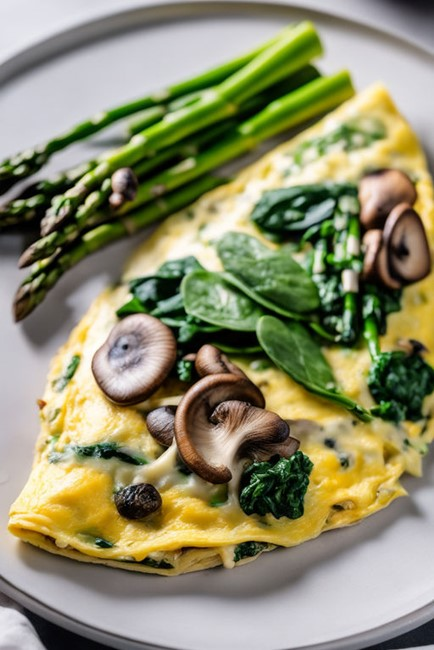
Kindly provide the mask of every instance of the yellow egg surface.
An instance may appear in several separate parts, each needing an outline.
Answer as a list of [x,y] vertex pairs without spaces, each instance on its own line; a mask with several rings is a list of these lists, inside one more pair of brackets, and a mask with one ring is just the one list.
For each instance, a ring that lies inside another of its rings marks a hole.
[[[264,551],[296,545],[318,536],[323,531],[352,524],[390,504],[396,498],[406,494],[399,480],[404,472],[421,475],[421,459],[434,435],[434,422],[428,418],[422,422],[403,422],[398,426],[378,418],[364,424],[346,411],[310,393],[273,365],[261,369],[253,357],[231,357],[263,392],[267,408],[291,422],[291,433],[314,464],[301,518],[293,519],[244,514],[234,493],[218,506],[212,501],[222,488],[177,470],[175,446],[165,451],[147,431],[145,413],[160,404],[178,404],[186,388],[180,381],[168,380],[147,402],[135,407],[119,407],[107,400],[98,387],[91,371],[91,360],[117,321],[116,310],[128,300],[127,280],[153,273],[164,261],[193,254],[209,271],[222,269],[213,244],[225,231],[239,231],[263,238],[248,216],[264,190],[328,180],[357,182],[369,169],[394,167],[405,171],[415,182],[418,197],[415,208],[421,216],[432,248],[434,237],[434,193],[423,153],[414,133],[397,110],[384,86],[375,84],[293,139],[282,145],[240,174],[233,182],[206,195],[189,208],[166,220],[130,259],[121,286],[106,290],[94,303],[53,360],[41,409],[41,432],[37,441],[34,465],[26,485],[10,510],[9,530],[23,540],[57,554],[82,561],[101,563],[129,570],[175,575],[223,564],[229,568],[255,559]],[[387,334],[382,340],[382,350],[394,349],[401,336],[422,340],[429,351],[425,360],[434,365],[434,273],[403,291],[402,310],[389,316]],[[369,409],[374,403],[365,382],[371,359],[363,343],[355,348],[327,347],[324,352],[344,393]],[[129,520],[119,515],[112,497],[119,486],[149,481],[159,489],[163,505],[157,513],[141,520]],[[386,136],[368,144],[359,143],[347,150],[337,141],[320,156],[313,155],[308,143],[330,133],[343,124],[356,120],[361,124],[382,123]],[[118,459],[92,458],[64,452],[72,445],[85,446],[103,442],[114,443],[127,453],[144,460],[144,464],[129,464]],[[244,542],[258,542],[257,553],[236,561],[235,548]],[[58,381],[74,359],[77,366],[70,381],[60,387]],[[434,410],[433,396],[427,398],[423,407],[427,416]],[[295,164],[296,153],[305,150],[302,165]]]

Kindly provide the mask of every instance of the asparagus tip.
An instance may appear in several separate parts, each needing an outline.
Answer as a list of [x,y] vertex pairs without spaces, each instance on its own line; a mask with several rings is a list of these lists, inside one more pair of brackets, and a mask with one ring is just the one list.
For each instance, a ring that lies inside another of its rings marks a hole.
[[32,303],[28,300],[28,294],[26,285],[21,285],[18,289],[15,296],[12,308],[14,321],[18,322],[24,319],[33,309]]

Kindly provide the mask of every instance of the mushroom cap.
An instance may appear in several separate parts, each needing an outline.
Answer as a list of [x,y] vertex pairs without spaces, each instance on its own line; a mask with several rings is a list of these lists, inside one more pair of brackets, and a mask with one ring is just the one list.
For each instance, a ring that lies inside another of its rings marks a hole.
[[148,516],[161,508],[162,502],[161,496],[157,489],[152,485],[147,483],[131,484],[122,489],[114,495],[114,499],[116,507],[120,515],[128,519],[141,519]]
[[377,255],[376,262],[376,267],[377,279],[385,286],[391,289],[399,289],[402,287],[402,283],[395,278],[390,272],[389,259],[384,241]]
[[360,220],[365,229],[382,228],[391,210],[399,203],[405,202],[411,205],[416,201],[417,193],[414,185],[410,178],[403,171],[396,169],[381,169],[365,175],[361,180],[359,184],[359,199],[361,207],[360,216]]
[[396,345],[409,355],[420,355],[425,352],[428,352],[428,348],[421,342],[415,339],[411,338],[399,338]]
[[368,230],[363,237],[362,243],[364,249],[363,268],[362,275],[365,280],[370,281],[374,281],[378,279],[376,267],[378,255],[382,247],[383,232],[379,229],[374,229],[372,230]]
[[405,284],[421,280],[431,272],[431,258],[429,246],[422,220],[416,211],[407,203],[400,203],[393,208],[386,221],[383,235],[384,245],[387,251],[388,263],[391,274]]
[[210,344],[205,344],[197,352],[195,360],[195,368],[200,377],[203,377],[212,374],[230,373],[242,377],[247,377],[245,373],[235,364],[232,363],[227,356],[216,347]]
[[149,412],[146,418],[147,427],[151,435],[163,446],[168,447],[172,444],[174,436],[174,425],[176,409],[176,406],[168,405],[159,407]]
[[106,341],[97,351],[92,360],[92,372],[99,387],[110,400],[121,405],[129,405],[136,404],[146,399],[159,388],[170,372],[176,360],[176,340],[170,329],[159,320],[147,314],[135,314],[125,318],[116,324],[111,331]]
[[[242,402],[263,409],[265,402],[262,392],[249,379],[231,374],[210,374],[197,382],[186,392],[177,409],[175,417],[175,437],[179,453],[185,464],[193,471],[205,480],[214,483],[225,483],[230,481],[232,474],[228,466],[223,462],[215,462],[221,455],[219,448],[219,439],[216,435],[217,429],[210,419],[216,407],[221,403],[229,400]],[[239,444],[242,442],[237,435],[236,439]],[[211,448],[211,458],[208,452]]]

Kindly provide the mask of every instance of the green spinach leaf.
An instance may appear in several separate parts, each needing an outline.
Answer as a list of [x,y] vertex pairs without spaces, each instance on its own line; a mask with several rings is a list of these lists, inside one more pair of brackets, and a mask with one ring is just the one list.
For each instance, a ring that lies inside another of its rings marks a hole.
[[363,421],[370,421],[372,417],[369,412],[338,390],[333,373],[319,346],[304,327],[299,322],[284,322],[277,318],[268,315],[261,318],[258,323],[257,332],[258,339],[264,351],[277,366],[308,391],[339,405],[353,413]]
[[196,271],[187,275],[181,283],[181,292],[186,312],[196,318],[224,329],[249,332],[255,331],[258,320],[263,314],[263,310],[249,298],[233,287],[218,273],[205,271]]
[[300,314],[312,311],[319,307],[319,300],[317,288],[306,270],[295,261],[287,251],[273,251],[262,244],[254,237],[242,233],[228,232],[220,239],[217,246],[217,251],[226,272],[225,279],[258,303],[277,313],[293,318],[300,318]]
[[251,219],[258,227],[267,232],[277,234],[282,237],[302,232],[328,219],[333,215],[339,200],[343,195],[357,197],[357,186],[349,183],[322,183],[285,187],[264,192],[251,215]]

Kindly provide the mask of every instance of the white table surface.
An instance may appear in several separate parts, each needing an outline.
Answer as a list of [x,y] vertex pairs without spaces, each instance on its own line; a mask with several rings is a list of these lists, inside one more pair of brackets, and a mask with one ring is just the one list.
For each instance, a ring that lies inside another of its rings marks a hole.
[[[0,62],[24,48],[60,31],[105,14],[140,6],[151,4],[150,0],[0,0]],[[434,1],[428,0],[297,0],[292,3],[315,9],[320,9],[355,19],[367,24],[375,25],[412,40],[434,52]],[[31,615],[32,621],[41,635],[49,650],[66,650],[79,648],[81,650],[102,650],[104,646],[85,640]],[[375,650],[390,650],[418,645],[426,648],[434,648],[434,620],[433,622],[403,636],[375,646]],[[434,84],[428,91],[434,93]]]

